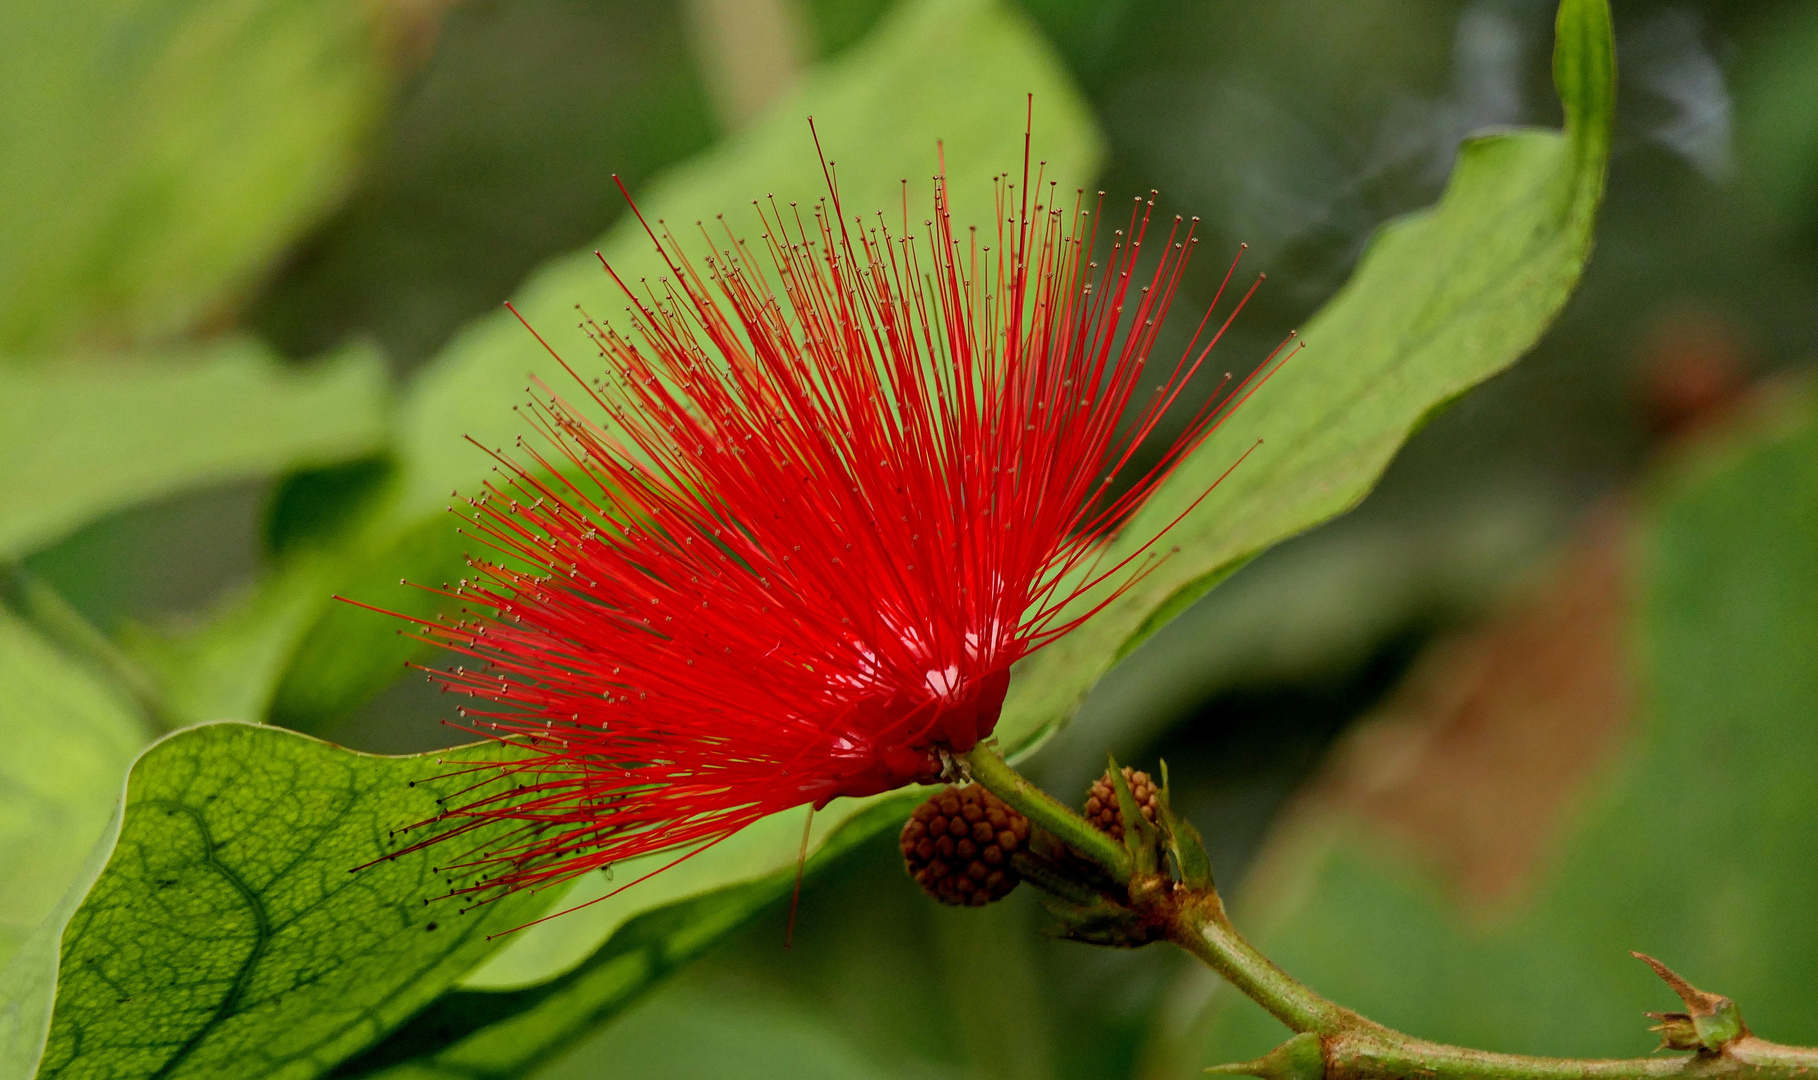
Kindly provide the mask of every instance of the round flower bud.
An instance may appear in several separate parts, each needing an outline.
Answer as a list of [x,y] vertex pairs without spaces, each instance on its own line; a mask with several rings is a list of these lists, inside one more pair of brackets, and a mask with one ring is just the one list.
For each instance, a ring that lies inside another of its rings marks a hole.
[[907,871],[929,895],[945,904],[978,906],[1004,898],[1021,881],[1010,857],[1027,847],[1030,829],[1028,819],[977,784],[945,787],[917,808],[903,828],[900,845]]
[[[1095,827],[1117,840],[1123,840],[1123,818],[1115,789],[1108,771],[1090,786],[1085,807],[1085,817]],[[1153,824],[1157,815],[1157,788],[1149,774],[1124,766],[1121,771],[1145,819]]]

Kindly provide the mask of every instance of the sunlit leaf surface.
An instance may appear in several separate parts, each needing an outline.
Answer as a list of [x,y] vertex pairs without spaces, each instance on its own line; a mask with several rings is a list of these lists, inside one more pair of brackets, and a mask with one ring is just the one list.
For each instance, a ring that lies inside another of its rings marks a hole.
[[0,519],[0,557],[26,555],[104,513],[203,484],[341,460],[370,452],[384,437],[387,390],[383,365],[372,351],[354,347],[307,368],[289,368],[252,340],[235,339],[216,345],[113,364],[96,363],[55,369],[0,369]]
[[[448,891],[432,867],[457,853],[447,848],[421,851],[354,871],[401,845],[392,832],[435,815],[439,799],[472,783],[460,764],[500,758],[493,744],[435,755],[389,758],[362,755],[276,728],[220,723],[187,729],[154,745],[132,767],[117,841],[105,868],[62,930],[62,955],[39,1077],[312,1077],[374,1042],[426,1004],[497,946],[486,939],[538,916],[549,895],[523,893],[466,913],[455,899],[425,902]],[[19,1024],[0,1048],[0,1064],[29,1061],[44,1030]],[[9,971],[9,992],[29,1011],[33,1003]],[[484,844],[497,835],[495,826],[462,842]]]
[[1531,130],[1482,136],[1463,143],[1445,196],[1436,208],[1391,222],[1377,234],[1350,282],[1305,326],[1305,348],[1213,434],[1152,498],[1128,529],[1141,538],[1180,515],[1253,446],[1251,454],[1168,535],[1166,545],[1180,549],[1076,634],[1026,660],[1017,671],[999,733],[1011,747],[1026,746],[1063,721],[1111,664],[1255,553],[1354,506],[1370,490],[1397,449],[1433,411],[1512,363],[1535,342],[1564,304],[1588,259],[1607,158],[1614,96],[1613,45],[1604,0],[1567,0],[1559,11],[1554,73],[1568,122],[1564,133]]
[[90,848],[99,840],[121,792],[126,768],[149,736],[134,708],[93,675],[54,649],[29,627],[0,607],[0,719],[0,868],[0,968],[4,966],[34,927],[49,914],[73,880]]
[[0,40],[6,41],[7,63],[0,67],[0,186],[7,203],[0,230],[0,354],[55,354],[73,345],[127,346],[179,337],[239,299],[295,234],[338,200],[354,170],[357,151],[388,98],[392,61],[385,39],[400,8],[319,0],[102,0],[80,4],[0,4]]

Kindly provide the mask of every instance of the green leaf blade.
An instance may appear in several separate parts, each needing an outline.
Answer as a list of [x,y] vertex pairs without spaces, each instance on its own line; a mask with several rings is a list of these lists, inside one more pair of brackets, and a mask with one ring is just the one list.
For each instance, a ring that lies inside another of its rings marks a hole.
[[0,684],[7,688],[0,701],[0,824],[0,955],[2,969],[32,931],[52,910],[75,878],[87,852],[101,838],[118,799],[127,768],[148,737],[142,717],[108,687],[56,651],[23,623],[0,607]]
[[[786,867],[761,879],[727,887],[644,913],[629,921],[580,965],[556,978],[518,990],[458,990],[445,996],[370,1054],[345,1064],[334,1076],[372,1080],[464,1080],[477,1076],[518,1076],[532,1070],[641,997],[649,987],[716,945],[790,891],[795,870]],[[804,869],[809,877],[880,830],[899,825],[920,798],[899,796],[873,804],[831,833]]]
[[488,938],[537,917],[549,896],[524,892],[463,914],[459,900],[430,900],[449,891],[435,865],[498,836],[496,825],[456,842],[375,863],[400,843],[391,832],[435,816],[438,797],[471,785],[461,766],[504,760],[505,750],[488,743],[435,756],[388,758],[361,755],[275,728],[217,723],[182,731],[151,747],[132,769],[119,834],[107,865],[67,922],[39,1077],[315,1077],[380,1038],[434,998],[496,946]]
[[182,337],[239,300],[295,235],[338,201],[354,173],[359,149],[389,97],[394,59],[385,45],[394,13],[324,0],[190,3],[183,0],[110,0],[82,5],[9,4],[0,9],[0,39],[9,42],[9,62],[0,72],[0,190],[7,191],[8,211],[0,220],[0,353],[42,355],[98,345],[130,347]]
[[233,339],[191,352],[141,358],[130,364],[42,370],[0,367],[0,452],[9,464],[0,478],[0,557],[21,555],[45,546],[85,522],[113,510],[206,483],[343,460],[370,453],[386,436],[387,379],[381,359],[371,350],[353,347],[307,369],[289,369],[254,341]]
[[[1375,236],[1350,282],[1307,324],[1305,346],[1187,459],[1127,526],[1128,537],[1149,537],[1205,496],[1162,540],[1177,551],[1076,633],[1025,661],[1017,672],[999,731],[1006,746],[1027,752],[1067,719],[1110,665],[1198,595],[1251,555],[1351,508],[1366,495],[1399,447],[1436,409],[1512,363],[1538,339],[1570,294],[1590,253],[1593,224],[1607,165],[1614,68],[1608,10],[1602,0],[1566,0],[1559,11],[1556,71],[1568,121],[1566,132],[1521,131],[1473,138],[1462,145],[1450,184],[1437,207],[1391,222]],[[1108,562],[1132,553],[1133,540],[1113,545]],[[1254,453],[1221,482],[1218,477],[1254,447]]]

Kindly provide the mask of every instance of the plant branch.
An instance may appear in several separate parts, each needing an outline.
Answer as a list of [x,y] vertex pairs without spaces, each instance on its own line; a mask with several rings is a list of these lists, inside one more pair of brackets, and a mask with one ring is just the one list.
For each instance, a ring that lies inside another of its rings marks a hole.
[[[1217,1067],[1214,1072],[1265,1077],[1271,1080],[1472,1080],[1651,1080],[1672,1076],[1709,1080],[1809,1080],[1818,1070],[1818,1049],[1781,1045],[1751,1035],[1737,1017],[1733,1035],[1686,1056],[1621,1059],[1573,1059],[1497,1053],[1427,1041],[1390,1029],[1327,1000],[1278,967],[1234,930],[1215,891],[1175,888],[1169,898],[1168,935],[1299,1035],[1270,1055],[1252,1062]],[[1707,1001],[1729,1001],[1693,989],[1674,975],[1666,980],[1695,1012]],[[1310,1058],[1309,1034],[1318,1039],[1318,1060]],[[1671,1023],[1679,1014],[1658,1014]]]
[[1247,997],[1251,998],[1293,1031],[1328,1034],[1360,1026],[1379,1027],[1364,1018],[1329,1001],[1289,975],[1242,937],[1230,923],[1216,891],[1175,890],[1169,899],[1171,911],[1166,923],[1167,938],[1205,963]]
[[1705,1052],[1684,1056],[1619,1059],[1570,1059],[1494,1053],[1419,1040],[1391,1030],[1380,1034],[1349,1031],[1323,1038],[1324,1080],[1386,1080],[1416,1076],[1426,1080],[1655,1080],[1676,1076],[1704,1080],[1791,1080],[1796,1077],[1810,1077],[1818,1062],[1818,1051],[1775,1044],[1751,1037],[1732,1044],[1719,1053]]
[[[1701,1080],[1811,1080],[1818,1075],[1818,1049],[1781,1045],[1753,1036],[1730,999],[1700,991],[1652,958],[1641,956],[1684,1001],[1687,1012],[1648,1014],[1661,1022],[1664,1048],[1693,1051],[1689,1055],[1618,1059],[1575,1059],[1496,1053],[1429,1041],[1395,1031],[1328,1000],[1284,971],[1236,932],[1209,877],[1194,870],[1205,859],[1197,836],[1168,809],[1166,784],[1162,790],[1162,829],[1145,831],[1140,842],[1117,843],[1012,769],[992,746],[980,744],[965,757],[973,779],[1109,874],[1112,881],[1068,879],[1064,864],[1030,860],[1028,879],[1065,902],[1051,906],[1076,940],[1130,946],[1165,937],[1192,954],[1296,1033],[1273,1053],[1255,1061],[1217,1066],[1207,1072],[1282,1080],[1654,1080],[1679,1077]],[[1175,851],[1178,876],[1169,876],[1162,848]]]

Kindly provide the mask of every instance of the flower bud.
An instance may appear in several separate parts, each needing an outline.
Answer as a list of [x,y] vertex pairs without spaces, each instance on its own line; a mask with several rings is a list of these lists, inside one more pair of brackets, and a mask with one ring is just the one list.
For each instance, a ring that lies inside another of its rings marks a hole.
[[1010,858],[1027,847],[1030,831],[1029,820],[982,787],[973,784],[946,787],[918,807],[903,827],[900,846],[907,871],[929,895],[945,904],[979,906],[1004,898],[1021,880]]
[[[1122,815],[1117,795],[1108,771],[1090,785],[1084,815],[1091,824],[1114,839],[1122,841],[1124,832]],[[1157,817],[1157,786],[1148,773],[1123,766],[1121,771],[1145,819],[1154,824]]]

